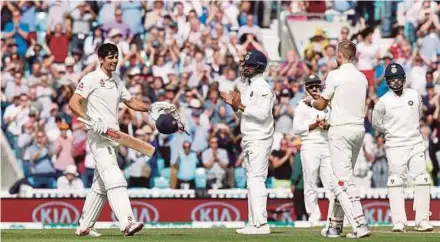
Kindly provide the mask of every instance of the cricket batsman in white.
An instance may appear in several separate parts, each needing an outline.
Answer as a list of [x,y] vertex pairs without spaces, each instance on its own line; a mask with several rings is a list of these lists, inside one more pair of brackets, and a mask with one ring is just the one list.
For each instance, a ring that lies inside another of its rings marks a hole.
[[414,89],[404,88],[406,77],[404,70],[401,65],[394,63],[385,68],[385,78],[390,89],[385,95],[383,95],[375,105],[372,115],[373,126],[380,132],[385,134],[386,153],[389,165],[388,194],[393,224],[393,232],[404,232],[407,225],[407,219],[405,209],[404,185],[407,177],[407,172],[409,172],[410,178],[414,180],[414,209],[416,214],[415,221],[415,231],[433,231],[433,226],[429,223],[430,211],[430,192],[431,180],[425,169],[426,165],[425,154],[426,147],[422,136],[419,129],[419,122],[423,114],[423,103],[421,97]]
[[272,113],[275,99],[275,95],[271,88],[262,75],[266,68],[267,64],[266,56],[261,52],[256,50],[252,50],[245,55],[240,67],[240,74],[245,86],[241,93],[234,91],[230,93],[221,93],[221,97],[236,111],[241,120],[242,145],[245,156],[244,161],[247,173],[248,201],[248,217],[249,221],[248,225],[244,228],[235,231],[240,234],[270,234],[270,230],[267,222],[267,192],[265,182],[267,177],[269,157],[271,153],[273,143],[274,123],[274,119]]
[[[132,236],[143,228],[143,223],[135,222],[127,190],[127,183],[125,178],[117,163],[118,143],[105,138],[101,135],[106,133],[108,129],[119,130],[118,117],[118,106],[121,101],[130,108],[142,112],[147,112],[149,108],[148,105],[132,97],[126,88],[123,82],[118,76],[114,74],[118,61],[118,47],[113,44],[107,43],[100,46],[98,50],[98,55],[101,67],[83,77],[78,85],[74,94],[70,100],[69,105],[74,114],[87,120],[89,120],[92,124],[88,133],[88,144],[92,153],[96,166],[92,187],[87,195],[78,227],[76,231],[76,235],[81,236],[101,236],[93,227],[107,199],[112,209],[120,223],[120,230],[126,236]],[[167,128],[170,129],[177,127],[177,122],[172,122],[167,124]],[[169,116],[160,116],[161,121],[166,120],[170,121]],[[161,131],[160,126],[157,130]]]
[[304,103],[319,110],[324,110],[331,101],[332,111],[330,115],[330,127],[328,133],[330,153],[333,169],[337,182],[334,190],[334,194],[338,200],[353,230],[352,233],[347,233],[347,238],[360,238],[368,236],[371,234],[364,216],[359,193],[353,182],[354,177],[353,170],[360,150],[362,146],[365,133],[364,122],[366,107],[365,103],[368,83],[365,75],[358,71],[352,62],[356,55],[356,47],[351,41],[342,41],[338,44],[337,57],[338,69],[331,71],[328,75],[325,84],[325,89],[318,99],[308,96],[304,101]]
[[[339,202],[334,199],[333,193],[336,181],[331,163],[328,136],[329,125],[327,121],[330,115],[330,106],[321,111],[307,106],[304,102],[300,102],[295,111],[295,117],[293,125],[293,130],[294,134],[300,136],[302,141],[301,152],[301,156],[304,178],[304,192],[306,209],[309,216],[309,221],[313,227],[319,224],[321,217],[320,209],[318,204],[317,187],[318,178],[320,178],[324,186],[331,194],[329,197],[331,210],[328,214],[329,225],[322,230],[323,236],[334,238],[339,237],[342,230],[344,214],[340,207]],[[306,93],[315,100],[320,97],[322,88],[322,83],[318,76],[313,74],[306,77],[305,82]]]

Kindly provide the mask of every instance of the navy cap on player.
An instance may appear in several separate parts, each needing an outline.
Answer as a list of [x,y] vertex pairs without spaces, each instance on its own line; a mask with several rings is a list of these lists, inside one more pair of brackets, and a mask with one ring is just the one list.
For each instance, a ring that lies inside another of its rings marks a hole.
[[384,73],[385,79],[389,79],[393,77],[401,77],[405,78],[405,72],[403,68],[400,64],[395,63],[391,63],[393,64],[388,65],[385,71],[385,75]]
[[243,61],[244,65],[255,66],[256,66],[264,71],[267,65],[267,59],[265,55],[261,52],[257,50],[253,50],[251,51],[246,53],[246,54]]
[[170,114],[161,114],[157,119],[155,123],[156,123],[156,127],[160,133],[165,134],[171,134],[177,132],[179,129],[178,123],[176,119]]
[[305,84],[306,86],[312,84],[321,84],[321,80],[320,79],[317,75],[313,74],[309,75],[305,78]]

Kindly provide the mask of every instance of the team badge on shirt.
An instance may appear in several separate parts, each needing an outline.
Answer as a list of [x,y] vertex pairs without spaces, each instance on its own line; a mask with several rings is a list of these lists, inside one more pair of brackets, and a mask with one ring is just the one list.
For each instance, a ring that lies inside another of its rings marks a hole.
[[80,82],[77,87],[77,89],[82,90],[84,86],[85,85],[81,82]]
[[327,108],[323,110],[324,113],[328,113],[328,109]]
[[105,87],[105,83],[104,80],[100,80],[100,83],[101,87]]
[[251,53],[249,52],[248,52],[245,57],[245,60],[248,60],[250,57]]
[[413,101],[409,100],[411,101],[408,101],[408,105],[411,106],[413,105]]

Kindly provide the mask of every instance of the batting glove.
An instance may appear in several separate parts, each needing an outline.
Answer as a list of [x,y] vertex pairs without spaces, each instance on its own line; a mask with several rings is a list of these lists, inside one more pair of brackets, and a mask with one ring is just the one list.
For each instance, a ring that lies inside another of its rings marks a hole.
[[98,134],[105,134],[107,132],[108,128],[108,127],[103,121],[99,120],[93,122],[93,126],[92,127],[94,132]]

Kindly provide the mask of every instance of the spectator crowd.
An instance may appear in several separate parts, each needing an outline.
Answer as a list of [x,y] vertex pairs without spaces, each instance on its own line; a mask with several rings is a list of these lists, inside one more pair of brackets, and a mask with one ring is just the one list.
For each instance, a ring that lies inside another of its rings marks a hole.
[[[176,105],[189,135],[183,132],[167,135],[159,134],[148,114],[133,111],[123,105],[119,107],[120,130],[154,145],[157,151],[151,158],[123,146],[119,148],[118,163],[125,173],[130,187],[160,187],[162,180],[166,179],[166,185],[175,188],[223,188],[246,187],[241,154],[239,122],[232,109],[221,100],[219,92],[229,92],[241,84],[238,68],[243,55],[249,50],[256,49],[266,53],[261,26],[262,16],[257,14],[255,2],[245,1],[27,1],[1,2],[1,107],[2,129],[29,183],[35,187],[73,189],[90,186],[93,178],[94,162],[87,145],[87,129],[73,115],[68,106],[68,102],[81,78],[99,66],[96,50],[103,43],[115,43],[119,50],[119,62],[116,72],[124,80],[128,90],[134,97],[149,103],[168,101]],[[276,121],[273,151],[270,160],[268,187],[300,187],[301,168],[299,155],[301,141],[291,133],[296,106],[304,97],[303,78],[309,74],[316,74],[324,81],[329,71],[337,68],[335,57],[337,40],[350,39],[357,44],[357,68],[363,72],[369,81],[369,90],[365,115],[366,136],[355,171],[357,182],[365,187],[386,187],[388,169],[383,137],[371,127],[371,112],[377,99],[389,90],[383,75],[386,66],[393,62],[400,63],[406,70],[407,86],[416,90],[423,96],[425,114],[419,125],[427,146],[427,169],[432,174],[435,185],[439,185],[440,135],[440,25],[439,21],[440,5],[434,1],[412,1],[390,2],[393,13],[391,17],[385,12],[381,19],[382,35],[376,31],[378,22],[375,18],[373,2],[353,1],[326,1],[322,13],[328,21],[344,21],[348,23],[341,28],[338,39],[330,39],[323,29],[317,28],[304,50],[287,52],[285,60],[268,66],[265,76],[278,97],[273,112]],[[308,13],[315,2],[283,1],[281,15]],[[392,38],[392,44],[383,51],[379,41],[383,37]],[[354,25],[362,27],[360,31],[352,32]]]

